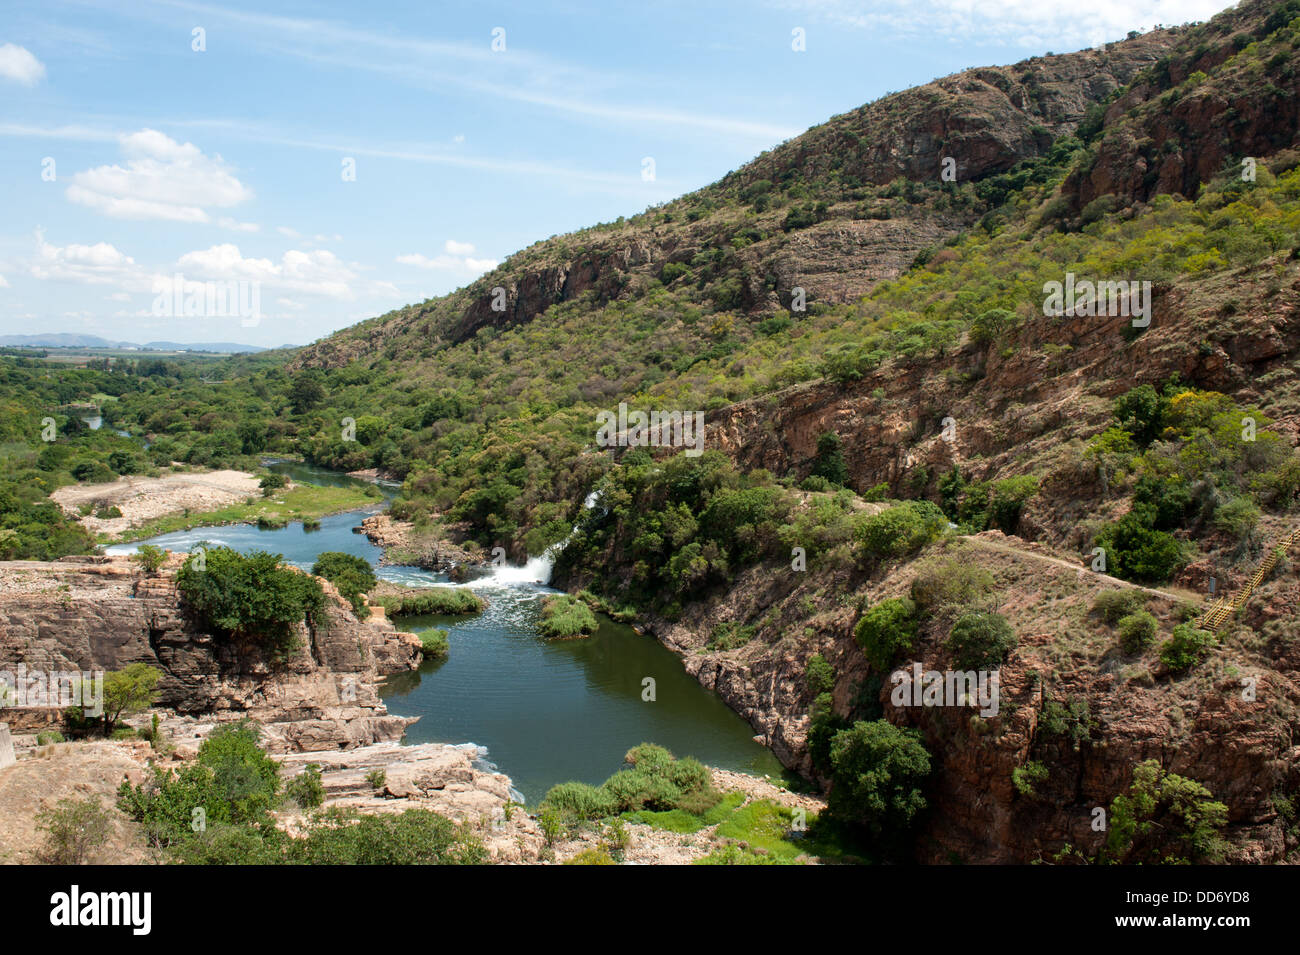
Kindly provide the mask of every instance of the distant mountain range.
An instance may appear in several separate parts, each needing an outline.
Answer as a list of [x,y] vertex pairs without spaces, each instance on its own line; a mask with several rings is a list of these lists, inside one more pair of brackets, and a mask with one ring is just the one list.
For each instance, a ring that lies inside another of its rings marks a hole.
[[61,333],[27,335],[0,335],[0,346],[47,348],[106,348],[169,351],[189,351],[213,353],[254,353],[268,350],[263,347],[237,343],[223,342],[184,343],[165,341],[155,341],[142,344],[125,341],[113,341],[92,335]]

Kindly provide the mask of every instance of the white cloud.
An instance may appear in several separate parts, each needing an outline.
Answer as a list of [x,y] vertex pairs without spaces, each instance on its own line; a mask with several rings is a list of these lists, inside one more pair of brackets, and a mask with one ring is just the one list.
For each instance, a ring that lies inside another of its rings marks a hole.
[[285,236],[292,238],[301,238],[301,233],[292,228],[284,226],[277,227],[277,232]]
[[101,242],[90,245],[73,243],[62,247],[47,243],[39,230],[36,234],[36,257],[28,263],[30,273],[37,279],[75,282],[83,284],[112,286],[128,291],[149,291],[153,284],[153,276],[128,256],[109,243]]
[[417,253],[406,254],[397,256],[396,261],[400,264],[411,265],[422,269],[466,272],[477,274],[491,270],[499,264],[497,260],[471,257],[476,248],[472,244],[446,240],[444,247],[446,254],[430,257]]
[[[1124,38],[1129,30],[1208,19],[1225,6],[1225,0],[1093,0],[1084,16],[1076,0],[957,0],[931,0],[919,3],[914,0],[772,0],[772,5],[840,26],[886,31],[896,36],[944,36],[959,42],[1042,46],[1061,52]],[[810,50],[815,38],[810,31]]]
[[210,222],[206,207],[229,207],[251,199],[253,192],[232,174],[219,156],[209,157],[191,143],[179,143],[157,130],[144,129],[119,138],[127,159],[125,165],[101,166],[75,174],[66,194],[70,201],[95,209],[110,217],[124,219],[150,219],[194,223]]
[[260,224],[249,222],[241,222],[229,217],[221,217],[217,223],[220,228],[242,232],[255,233],[260,231]]
[[0,288],[8,288],[9,284],[3,275],[0,275]]
[[285,252],[278,263],[266,258],[244,257],[237,246],[228,243],[186,253],[179,258],[177,266],[187,277],[223,281],[240,280],[257,281],[272,288],[324,296],[340,300],[352,300],[361,292],[373,295],[391,295],[397,291],[390,283],[362,280],[355,266],[344,262],[328,250],[292,250]]
[[27,86],[35,85],[46,73],[45,67],[27,48],[7,43],[0,46],[0,76],[20,83]]

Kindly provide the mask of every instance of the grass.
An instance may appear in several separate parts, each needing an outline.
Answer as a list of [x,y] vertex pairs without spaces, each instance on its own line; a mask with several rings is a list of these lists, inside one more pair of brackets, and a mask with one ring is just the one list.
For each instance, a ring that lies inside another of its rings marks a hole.
[[544,636],[552,638],[571,638],[585,636],[595,632],[598,627],[598,621],[589,607],[580,599],[565,595],[560,595],[545,599],[542,610],[542,618],[538,625],[538,629]]
[[419,634],[425,657],[432,659],[439,659],[447,657],[449,653],[449,632],[441,629],[432,629]]
[[100,534],[101,543],[136,541],[167,533],[199,527],[244,523],[257,523],[263,526],[283,525],[295,521],[311,519],[364,507],[375,503],[375,499],[362,489],[330,487],[300,484],[287,491],[280,491],[275,498],[256,499],[210,511],[170,514],[129,529],[118,535]]
[[391,594],[382,594],[369,598],[371,603],[382,607],[390,617],[408,615],[441,615],[452,616],[478,613],[487,605],[481,597],[463,588],[443,587],[421,588],[419,593]]

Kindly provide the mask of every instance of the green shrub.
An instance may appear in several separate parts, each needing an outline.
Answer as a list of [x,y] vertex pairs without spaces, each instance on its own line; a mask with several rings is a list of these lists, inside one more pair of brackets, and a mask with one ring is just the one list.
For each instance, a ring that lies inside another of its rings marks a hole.
[[365,610],[366,603],[364,595],[376,586],[377,579],[372,566],[363,558],[342,552],[325,552],[319,554],[311,570],[312,574],[326,579],[333,583],[343,597],[349,601],[354,611],[360,613]]
[[449,631],[435,628],[421,632],[419,636],[424,656],[431,659],[441,659],[449,656]]
[[279,658],[286,657],[297,645],[293,627],[323,610],[324,596],[318,580],[283,564],[281,555],[255,551],[245,555],[225,547],[210,547],[205,554],[206,569],[197,569],[196,554],[187,559],[177,575],[177,586],[188,607],[198,615],[203,625],[219,636],[236,643],[250,642]]
[[140,546],[131,559],[140,564],[145,573],[151,575],[155,573],[167,560],[167,552],[158,546],[150,544],[145,544]]
[[1187,622],[1174,627],[1170,638],[1161,647],[1159,656],[1162,663],[1175,673],[1183,673],[1198,664],[1218,640],[1212,632],[1196,628],[1193,623]]
[[487,850],[467,828],[429,810],[410,809],[396,814],[365,814],[343,811],[329,812],[313,823],[303,838],[286,840],[285,863],[300,865],[481,865],[488,861]]
[[817,449],[811,475],[822,478],[833,485],[844,486],[848,481],[848,469],[843,456],[841,437],[831,430],[820,434],[817,443]]
[[380,606],[391,616],[420,615],[444,615],[449,616],[479,613],[485,605],[484,600],[469,589],[450,587],[422,588],[419,594],[390,595],[374,597],[371,602]]
[[1105,843],[1098,860],[1114,864],[1162,864],[1213,863],[1220,862],[1227,846],[1220,832],[1228,821],[1228,806],[1214,800],[1210,790],[1193,780],[1164,771],[1156,760],[1149,760],[1136,766],[1129,790],[1112,800]]
[[835,713],[831,693],[825,692],[817,696],[809,712],[810,721],[807,739],[810,758],[815,768],[822,773],[827,773],[830,768],[830,759],[831,743],[838,732],[848,727],[848,722]]
[[940,509],[930,501],[907,501],[865,520],[859,530],[859,540],[867,555],[881,558],[910,556],[940,537],[947,528],[948,522]]
[[1140,611],[1121,618],[1117,627],[1120,645],[1123,652],[1130,655],[1140,653],[1153,643],[1157,630],[1157,620],[1153,615],[1145,611]]
[[1137,612],[1144,606],[1146,598],[1142,591],[1134,589],[1104,591],[1098,594],[1092,605],[1092,612],[1096,614],[1108,625],[1114,626],[1123,618]]
[[749,643],[755,635],[756,627],[752,625],[741,625],[731,620],[717,625],[711,633],[708,645],[710,649],[724,652],[741,647]]
[[37,746],[43,746],[60,743],[66,741],[63,733],[57,730],[52,730],[38,733],[37,738]]
[[591,610],[582,600],[566,595],[559,595],[544,599],[542,606],[542,617],[538,624],[538,630],[545,636],[551,638],[570,638],[590,635],[596,631],[599,625],[597,619]]
[[854,634],[856,640],[874,669],[882,673],[888,671],[900,653],[910,652],[916,642],[918,624],[915,605],[909,598],[888,598],[867,610],[855,627]]
[[820,654],[813,654],[808,658],[805,673],[806,684],[810,693],[815,697],[831,692],[834,686],[836,677],[834,667]]
[[368,771],[365,778],[368,785],[374,790],[381,790],[386,784],[386,771],[383,769],[375,769]]
[[271,473],[262,477],[258,484],[264,496],[269,497],[275,491],[283,488],[287,486],[287,480],[284,475],[276,473]]
[[307,765],[300,774],[288,780],[285,786],[285,795],[304,809],[318,808],[324,802],[325,794],[320,765],[312,763]]
[[978,670],[998,668],[1018,643],[1018,639],[1005,617],[997,613],[977,611],[971,611],[961,615],[954,624],[944,647],[953,653],[956,666],[961,669]]
[[1154,529],[1155,513],[1148,507],[1138,506],[1119,520],[1106,525],[1098,534],[1094,542],[1103,548],[1106,556],[1108,573],[1129,580],[1153,583],[1164,582],[1187,563],[1186,549],[1171,533]]
[[843,820],[863,825],[876,834],[901,833],[907,829],[927,804],[921,789],[931,770],[930,758],[917,730],[901,729],[884,720],[859,722],[835,735],[831,745],[832,785],[828,802],[831,812]]
[[596,820],[611,815],[614,811],[614,801],[610,794],[603,789],[580,782],[566,782],[554,786],[547,792],[541,807],[553,810],[571,825],[577,822]]
[[1031,761],[1012,770],[1012,776],[1013,786],[1019,794],[1033,798],[1036,794],[1035,787],[1048,778],[1048,770],[1040,761]]

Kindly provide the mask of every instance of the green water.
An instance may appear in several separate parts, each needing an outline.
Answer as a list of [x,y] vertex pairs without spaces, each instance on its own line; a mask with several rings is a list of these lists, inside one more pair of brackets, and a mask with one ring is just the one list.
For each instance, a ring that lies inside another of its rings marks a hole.
[[[597,633],[587,639],[564,641],[543,640],[535,629],[543,597],[556,591],[533,582],[548,570],[535,559],[525,568],[502,568],[497,575],[466,584],[490,602],[483,614],[457,618],[408,617],[398,619],[401,628],[417,632],[435,626],[450,630],[450,656],[445,661],[427,662],[418,671],[391,678],[381,692],[392,714],[421,718],[407,730],[406,742],[473,743],[486,749],[487,756],[530,802],[538,801],[552,784],[570,779],[598,783],[619,769],[623,753],[640,742],[653,742],[721,768],[779,775],[782,767],[767,749],[753,740],[750,726],[686,672],[680,659],[652,638],[604,618]],[[343,551],[379,564],[381,550],[353,530],[368,512],[351,512],[322,519],[320,531],[306,532],[298,522],[274,531],[245,524],[182,531],[107,549],[111,553],[129,553],[145,542],[184,552],[202,540],[243,550],[260,549],[282,554],[287,561],[307,570],[322,551]],[[411,567],[376,567],[380,578],[415,587],[446,583],[445,577]],[[273,468],[308,483],[359,483],[356,479],[304,465],[277,462]],[[654,701],[643,700],[645,678],[654,679]]]

